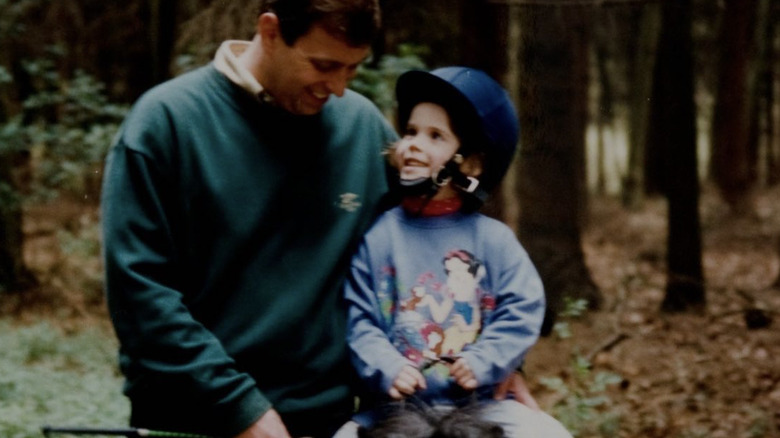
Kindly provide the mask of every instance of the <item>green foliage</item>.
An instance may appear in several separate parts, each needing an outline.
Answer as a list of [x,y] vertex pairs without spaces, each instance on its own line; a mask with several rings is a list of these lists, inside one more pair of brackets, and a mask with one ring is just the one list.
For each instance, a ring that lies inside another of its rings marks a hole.
[[[117,131],[128,110],[126,106],[116,105],[108,101],[103,84],[79,69],[66,75],[61,73],[59,62],[65,55],[65,50],[57,45],[47,48],[44,57],[21,62],[25,73],[22,78],[12,76],[7,69],[0,70],[0,97],[16,98],[17,93],[4,93],[8,90],[23,89],[22,101],[0,107],[0,206],[3,210],[0,221],[19,213],[23,203],[44,201],[64,193],[72,197],[90,200],[98,199],[104,158]],[[13,223],[4,223],[10,233],[17,232]],[[0,106],[7,102],[0,99]],[[11,251],[21,251],[17,247]]]
[[575,436],[593,436],[608,437],[617,436],[620,414],[613,405],[612,401],[606,392],[610,386],[622,382],[622,377],[616,374],[607,372],[593,372],[591,363],[584,357],[576,355],[571,363],[572,377],[569,383],[558,377],[541,378],[540,383],[559,394],[560,400],[553,408],[553,414]]
[[425,64],[421,57],[427,52],[427,48],[408,44],[398,46],[398,55],[383,55],[376,64],[376,68],[371,67],[369,63],[359,66],[356,76],[350,84],[350,88],[366,96],[376,104],[384,114],[391,115],[395,108],[395,84],[398,76],[409,69],[425,69]]
[[569,339],[572,335],[569,320],[571,319],[575,319],[584,315],[588,307],[588,301],[585,299],[573,299],[569,297],[565,297],[564,302],[564,308],[558,315],[559,321],[554,324],[553,329],[554,333],[561,339]]
[[741,410],[746,412],[751,421],[748,429],[745,435],[749,438],[753,438],[772,437],[777,436],[780,431],[777,424],[773,422],[773,414],[756,407],[747,406],[742,408]]
[[0,85],[9,84],[13,82],[13,78],[9,71],[4,67],[0,65]]
[[72,335],[65,335],[51,325],[44,323],[22,327],[13,326],[7,321],[0,321],[0,387],[0,436],[7,438],[40,438],[40,427],[47,424],[57,425],[114,426],[127,424],[129,416],[129,405],[121,393],[122,379],[116,367],[116,341],[104,332],[93,329],[86,329]]
[[25,31],[26,27],[21,21],[20,18],[24,13],[27,8],[40,4],[41,0],[0,0],[0,43],[7,38],[16,37],[20,35]]
[[62,78],[54,69],[54,65],[47,60],[26,63],[25,68],[37,81],[37,93],[26,99],[23,106],[28,123],[23,127],[28,144],[34,151],[33,156],[37,158],[34,194],[47,196],[55,190],[62,190],[78,195],[94,195],[97,175],[112,139],[127,111],[126,106],[111,104],[106,98],[103,85],[82,71],[75,71],[73,78]]
[[[578,353],[574,353],[567,379],[556,377],[541,377],[539,383],[558,394],[559,401],[552,407],[553,415],[576,437],[614,437],[618,436],[621,415],[608,394],[609,387],[622,382],[622,377],[615,373],[600,371],[595,373],[590,360]],[[566,296],[564,308],[558,315],[559,321],[554,325],[553,330],[558,339],[567,339],[573,337],[570,321],[585,316],[589,303],[584,299],[572,299]]]
[[[19,208],[20,202],[20,198],[17,192],[12,185],[4,181],[0,181],[0,213],[5,214],[9,211],[13,211]],[[2,141],[2,137],[0,137],[0,141]]]
[[[32,178],[25,189],[26,198],[37,200],[50,198],[63,191],[78,196],[94,196],[99,180],[99,170],[112,139],[128,110],[127,106],[113,104],[107,100],[103,84],[81,70],[74,71],[71,77],[62,76],[58,70],[57,61],[64,56],[64,49],[53,45],[47,52],[47,58],[24,61],[23,66],[35,91],[24,99],[21,112],[10,117],[0,127],[0,154],[27,153],[32,159]],[[13,81],[6,78],[6,86],[14,86]],[[0,80],[5,76],[0,73]]]

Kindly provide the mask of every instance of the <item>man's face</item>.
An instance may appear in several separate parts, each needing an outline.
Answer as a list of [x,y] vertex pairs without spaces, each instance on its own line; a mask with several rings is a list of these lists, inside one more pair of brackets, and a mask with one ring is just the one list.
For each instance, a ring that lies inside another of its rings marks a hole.
[[353,47],[326,32],[320,25],[313,25],[309,32],[300,37],[292,46],[286,45],[280,36],[271,42],[272,50],[269,54],[269,65],[268,74],[262,84],[275,99],[281,107],[294,114],[303,115],[311,115],[320,112],[331,94],[342,96],[350,80],[354,77],[357,68],[369,54],[370,46]]

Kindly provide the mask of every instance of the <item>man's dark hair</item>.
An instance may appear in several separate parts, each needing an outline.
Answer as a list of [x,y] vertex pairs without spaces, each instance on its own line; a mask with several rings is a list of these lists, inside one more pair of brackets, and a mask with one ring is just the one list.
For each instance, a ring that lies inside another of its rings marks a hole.
[[358,429],[358,438],[395,438],[399,437],[412,438],[504,438],[505,434],[502,427],[494,423],[479,419],[473,407],[458,408],[450,411],[443,411],[411,405],[405,405],[383,420],[369,428],[362,427]]
[[287,45],[293,45],[297,39],[309,31],[313,24],[320,24],[331,35],[347,42],[350,46],[357,47],[370,45],[376,36],[381,25],[381,14],[378,0],[260,0],[259,14],[270,12],[276,14],[280,22],[280,31],[283,39]]

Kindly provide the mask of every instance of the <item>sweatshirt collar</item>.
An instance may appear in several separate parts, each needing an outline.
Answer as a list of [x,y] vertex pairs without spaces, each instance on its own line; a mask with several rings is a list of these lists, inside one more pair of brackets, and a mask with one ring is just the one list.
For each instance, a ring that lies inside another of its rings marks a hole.
[[403,199],[401,205],[406,212],[410,214],[422,217],[435,217],[449,215],[458,212],[462,206],[462,201],[460,197],[456,196],[455,197],[439,200],[435,200],[422,197],[407,197]]
[[244,67],[239,60],[240,55],[249,47],[250,41],[229,40],[222,43],[215,54],[214,61],[215,68],[224,75],[232,82],[245,90],[262,102],[272,103],[272,98],[249,70]]

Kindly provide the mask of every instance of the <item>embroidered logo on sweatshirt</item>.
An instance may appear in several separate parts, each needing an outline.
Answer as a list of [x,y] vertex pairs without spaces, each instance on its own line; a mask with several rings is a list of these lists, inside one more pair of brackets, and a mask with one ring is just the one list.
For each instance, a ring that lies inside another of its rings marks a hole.
[[350,212],[354,212],[358,210],[362,205],[362,203],[358,201],[359,195],[352,193],[344,193],[339,196],[340,200],[335,204],[340,208],[346,211]]

